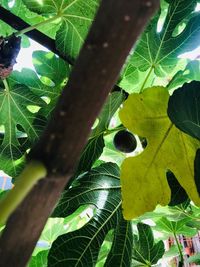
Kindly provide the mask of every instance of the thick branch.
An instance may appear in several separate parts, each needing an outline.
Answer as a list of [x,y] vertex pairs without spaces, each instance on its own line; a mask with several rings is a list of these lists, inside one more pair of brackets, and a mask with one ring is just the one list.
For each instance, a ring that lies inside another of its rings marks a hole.
[[[29,32],[25,33],[27,36],[44,46],[51,51],[56,54],[60,57],[66,61],[70,64],[73,64],[73,61],[68,57],[63,55],[56,49],[55,40],[51,38],[39,31],[35,29]],[[26,28],[30,26],[30,25],[23,20],[6,9],[4,8],[0,5],[0,19],[6,23],[10,25],[10,26],[18,31]]]
[[110,90],[116,81],[122,66],[130,50],[140,34],[149,18],[158,6],[159,0],[101,0],[101,6],[77,61],[74,67],[68,83],[59,101],[54,114],[40,141],[30,155],[31,158],[42,161],[47,167],[49,171],[49,176],[37,185],[13,214],[9,219],[0,241],[0,267],[11,267],[9,266],[21,267],[25,266],[39,237],[45,223],[58,199],[60,193],[63,189],[64,185],[68,182],[77,162],[81,152],[85,144],[93,123],[101,108]]

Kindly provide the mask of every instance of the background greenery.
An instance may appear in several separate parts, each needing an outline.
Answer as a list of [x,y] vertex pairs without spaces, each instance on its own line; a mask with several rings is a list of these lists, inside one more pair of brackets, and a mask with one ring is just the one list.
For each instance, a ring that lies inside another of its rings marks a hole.
[[[117,85],[110,94],[93,128],[87,144],[84,149],[71,184],[63,193],[43,232],[29,264],[30,267],[63,266],[149,266],[156,265],[160,259],[178,256],[181,264],[186,261],[184,249],[176,237],[180,234],[189,237],[196,235],[200,227],[199,222],[200,209],[189,200],[192,199],[198,205],[200,188],[199,177],[200,102],[200,59],[191,60],[179,56],[200,46],[200,12],[194,10],[200,1],[194,0],[162,0],[160,9],[149,24],[131,52],[121,72]],[[14,71],[7,79],[7,87],[0,81],[0,165],[3,171],[15,179],[24,165],[25,156],[38,139],[46,124],[60,94],[69,77],[72,66],[51,52],[35,51],[29,60],[33,61],[35,69],[22,69],[22,71]],[[58,51],[74,61],[80,50],[99,4],[99,0],[65,0],[61,1],[45,0],[41,1],[29,0],[2,1],[1,5],[32,25],[38,24],[38,29],[55,40]],[[138,143],[136,151],[131,154],[122,153],[114,148],[113,141],[114,134],[125,127],[147,139],[147,147],[143,150],[139,137],[136,136]],[[128,115],[120,120],[118,112],[129,94],[133,94],[126,103],[133,97],[142,97],[150,91],[147,103],[148,112],[141,107],[140,103],[134,100],[132,104],[131,126],[127,123]],[[165,123],[161,119],[156,129],[154,123],[146,124],[150,109],[152,122],[157,120],[158,108],[157,103],[175,130],[168,139],[164,127]],[[162,167],[164,183],[161,194],[169,193],[167,203],[157,200],[158,185],[155,181],[157,169]],[[122,187],[123,201],[130,196],[132,197],[127,212],[142,216],[127,221],[123,218],[122,210],[121,185]],[[141,156],[133,158],[136,162],[125,168],[125,176],[120,183],[121,164],[125,158],[138,155],[146,152],[146,159],[142,161]],[[0,21],[0,32],[2,36],[8,36],[14,31],[10,26]],[[162,86],[169,99],[153,93],[148,87]],[[170,236],[176,240],[170,251],[165,251],[163,240],[167,240]],[[130,175],[127,187],[139,186],[135,194],[124,187],[123,181]],[[135,182],[141,172],[145,170],[145,179],[139,185]],[[145,197],[151,208],[145,209],[139,206]],[[181,151],[176,159],[171,152],[171,147]],[[154,157],[155,151],[160,152],[164,163],[161,167],[160,158]],[[23,34],[22,45],[28,47],[30,43]],[[200,256],[197,254],[188,261],[200,262]],[[160,144],[167,140],[165,154],[161,149]],[[157,203],[170,205],[163,207],[159,206],[152,212]],[[154,164],[155,169],[149,168],[148,161]],[[152,227],[144,223],[151,219]],[[188,168],[187,177],[182,175]],[[137,132],[137,129],[146,129],[146,131]],[[183,140],[175,136],[185,136]],[[190,186],[193,182],[192,193]]]

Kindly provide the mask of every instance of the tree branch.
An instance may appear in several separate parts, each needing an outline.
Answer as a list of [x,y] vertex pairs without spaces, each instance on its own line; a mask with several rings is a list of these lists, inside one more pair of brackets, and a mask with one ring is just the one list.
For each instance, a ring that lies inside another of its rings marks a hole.
[[[68,57],[61,54],[57,49],[55,44],[55,40],[51,38],[39,31],[36,29],[26,33],[24,34],[26,35],[37,42],[44,46],[51,51],[56,54],[67,62],[72,65],[74,62]],[[0,5],[0,19],[6,23],[10,25],[10,26],[18,31],[26,28],[30,26],[31,25],[27,23],[23,20],[6,9],[4,8]]]
[[100,111],[105,100],[110,90],[115,83],[125,60],[130,50],[140,34],[150,17],[158,6],[160,0],[102,0],[101,5],[91,29],[74,67],[68,83],[59,100],[57,106],[48,126],[39,142],[30,154],[30,158],[41,161],[47,166],[49,172],[48,176],[35,186],[23,202],[10,217],[0,240],[0,267],[24,267],[26,264],[39,237],[47,219],[58,199],[59,195],[70,178],[89,134],[96,117]]

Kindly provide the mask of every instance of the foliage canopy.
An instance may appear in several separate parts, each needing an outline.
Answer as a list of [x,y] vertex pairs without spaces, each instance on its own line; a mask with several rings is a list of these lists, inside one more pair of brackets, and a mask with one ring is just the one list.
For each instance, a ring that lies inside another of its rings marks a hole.
[[[163,240],[154,237],[154,231],[163,231],[165,239],[172,235],[177,240],[176,235],[181,234],[192,236],[199,230],[198,221],[200,210],[194,205],[200,205],[200,167],[200,142],[200,62],[198,57],[194,60],[180,56],[198,47],[200,38],[200,13],[196,8],[200,0],[161,0],[161,8],[152,19],[128,57],[117,83],[110,94],[92,129],[91,134],[79,160],[76,171],[70,185],[66,187],[45,228],[29,263],[29,267],[96,266],[153,266],[166,255]],[[1,0],[0,4],[32,26],[15,34],[22,35],[22,47],[29,47],[29,39],[23,34],[35,28],[55,40],[56,47],[60,54],[69,58],[69,63],[51,52],[34,51],[32,58],[35,70],[25,69],[14,71],[6,79],[0,81],[0,159],[1,169],[15,179],[24,167],[26,155],[38,140],[46,126],[64,86],[67,82],[72,68],[71,62],[75,61],[87,34],[100,1],[96,0],[17,0],[13,1]],[[127,129],[132,132],[138,141],[136,151],[130,154],[117,151],[113,144],[114,135],[119,131]],[[0,33],[4,38],[15,32],[10,26],[0,21]],[[182,246],[176,242],[176,252],[171,256],[176,256],[178,251],[182,263],[184,254]],[[154,220],[154,228],[144,223],[145,218]],[[147,147],[143,149],[140,139],[146,137]],[[185,193],[180,198],[180,191]],[[4,192],[0,195],[3,199]],[[161,208],[158,204],[165,206]]]

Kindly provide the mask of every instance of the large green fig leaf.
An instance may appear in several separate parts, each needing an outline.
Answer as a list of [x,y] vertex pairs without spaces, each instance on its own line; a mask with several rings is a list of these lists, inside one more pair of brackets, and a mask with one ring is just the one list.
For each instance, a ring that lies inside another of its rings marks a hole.
[[99,158],[103,151],[104,145],[105,147],[104,140],[104,135],[107,130],[111,119],[124,100],[124,96],[123,93],[119,92],[114,92],[109,95],[109,96],[100,114],[97,119],[97,126],[93,129],[87,144],[86,145],[81,155],[79,162],[78,169],[77,171],[80,172],[86,171],[90,169],[95,161]]
[[16,86],[11,87],[7,84],[6,88],[0,87],[0,121],[2,137],[2,141],[0,147],[0,159],[1,169],[5,171],[8,175],[14,176],[17,174],[16,165],[16,160],[22,157],[27,148],[27,141],[29,145],[34,144],[39,137],[41,128],[35,123],[36,116],[34,112],[29,109],[30,106],[36,106],[39,108],[45,105],[44,101],[36,95],[32,93],[28,87],[22,84],[14,85]]
[[179,220],[173,221],[169,220],[165,217],[162,217],[162,218],[157,221],[156,220],[156,225],[154,228],[155,230],[167,233],[170,236],[177,235],[181,234],[187,236],[187,237],[191,237],[197,234],[197,229],[192,228],[188,226],[187,227],[187,223],[191,221],[191,218],[186,218]]
[[[88,204],[92,204],[96,206],[96,211],[92,219],[84,226],[80,229],[76,231],[62,235],[55,240],[51,247],[48,259],[48,266],[91,266],[95,265],[101,246],[107,234],[111,229],[115,230],[114,242],[109,257],[110,262],[115,258],[117,262],[121,262],[121,266],[131,266],[131,252],[132,238],[131,229],[129,223],[123,221],[121,209],[121,202],[119,174],[119,169],[117,165],[112,163],[105,163],[78,177],[73,186],[64,192],[52,216],[61,217],[67,216],[76,210],[81,205]],[[123,244],[117,247],[115,243],[119,240],[123,240]],[[114,253],[118,253],[115,257]]]
[[154,237],[150,226],[142,223],[138,223],[137,225],[138,231],[138,236],[134,235],[133,252],[133,260],[134,258],[133,266],[151,266],[157,263],[160,258],[164,255],[165,250],[163,241],[160,241],[157,243],[154,242]]
[[[35,25],[47,19],[44,17],[33,12],[32,12],[24,5],[23,0],[10,1],[6,0],[1,0],[1,5],[5,8],[13,13],[22,19],[29,24]],[[58,30],[59,26],[59,24],[54,22],[49,22],[49,23],[44,26],[46,27],[40,27],[39,30],[47,35],[52,38],[55,38],[56,31]],[[10,33],[13,33],[13,29],[12,27]],[[6,27],[6,25],[4,29],[5,31]]]
[[81,175],[76,179],[75,183],[76,184],[69,189],[64,191],[59,202],[58,203],[52,215],[54,217],[65,217],[69,215],[76,210],[79,206],[87,204],[91,204],[95,205],[99,209],[103,209],[106,202],[108,198],[108,194],[112,194],[117,195],[116,202],[119,196],[120,199],[120,186],[119,173],[119,169],[117,165],[113,163],[104,163],[88,172]]
[[44,0],[40,1],[32,0],[23,0],[24,3],[30,10],[35,12],[44,16],[56,16],[61,19],[61,25],[57,32],[56,37],[56,45],[58,49],[62,54],[70,56],[73,60],[76,57],[81,47],[86,36],[92,21],[95,13],[98,6],[99,0],[75,0],[61,0],[57,1],[51,0]]
[[[40,110],[40,114],[44,117],[48,117],[51,113],[54,108],[58,98],[70,73],[70,69],[69,65],[59,58],[54,55],[54,54],[50,52],[38,51],[34,51],[33,54],[33,63],[37,73],[30,69],[24,69],[20,72],[16,71],[13,72],[9,79],[11,80],[12,84],[24,84],[29,87],[32,92],[36,95],[47,99],[50,103],[46,106]],[[39,74],[43,79],[48,78],[47,82],[42,81],[38,76]]]
[[[58,97],[70,72],[69,67],[65,62],[57,58],[51,53],[41,51],[37,52],[34,52],[34,64],[37,71],[41,78],[48,78],[50,82],[45,84],[32,69],[23,69],[21,72],[15,71],[9,76],[8,85],[6,89],[1,85],[0,99],[1,107],[0,119],[1,133],[0,139],[1,143],[0,150],[0,157],[1,169],[13,177],[17,175],[23,164],[24,160],[19,161],[27,150],[34,145],[45,126],[49,115],[55,106]],[[44,102],[47,100],[51,102],[48,105]]]
[[[155,85],[155,77],[162,77],[170,79],[177,71],[176,65],[177,67],[183,60],[178,57],[179,55],[192,50],[199,46],[200,23],[199,25],[200,16],[199,12],[194,12],[197,2],[196,0],[167,0],[166,2],[169,4],[166,17],[161,31],[158,31],[158,25],[160,16],[160,12],[154,17],[139,41],[128,61],[127,65],[121,78],[120,86],[125,89],[128,89],[131,93],[135,90],[137,83],[140,83],[140,89],[142,90],[146,87],[152,85],[147,83],[151,80]],[[166,8],[165,4],[164,8]]]
[[130,95],[120,112],[120,117],[123,124],[131,131],[139,136],[146,137],[148,144],[144,151],[137,156],[125,159],[122,165],[121,172],[122,193],[123,205],[122,203],[124,218],[129,219],[139,216],[148,211],[154,210],[157,204],[165,205],[169,204],[171,192],[166,178],[166,171],[169,170],[173,172],[179,183],[185,190],[189,197],[196,205],[200,205],[200,198],[195,184],[194,175],[194,163],[196,152],[199,146],[199,142],[176,128],[167,116],[167,108],[169,97],[168,91],[163,87],[154,87],[146,89],[142,94],[134,94]]
[[132,226],[130,221],[126,221],[122,218],[117,227],[116,228],[115,235],[111,249],[110,253],[109,253],[105,264],[103,265],[106,267],[117,267],[115,266],[122,267],[131,266],[132,254],[133,243],[133,239]]

